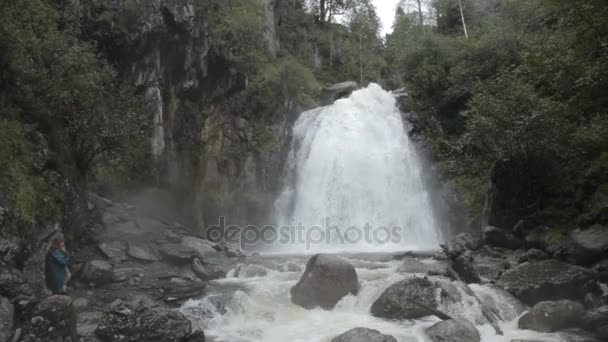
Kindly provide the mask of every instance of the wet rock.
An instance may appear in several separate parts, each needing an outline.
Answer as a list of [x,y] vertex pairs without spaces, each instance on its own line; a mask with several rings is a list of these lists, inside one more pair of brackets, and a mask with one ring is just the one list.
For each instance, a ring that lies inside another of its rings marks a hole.
[[480,336],[474,324],[464,319],[450,319],[439,322],[426,329],[425,332],[432,342],[480,342]]
[[481,245],[481,241],[477,238],[468,233],[460,233],[446,243],[441,245],[441,247],[446,255],[451,258],[456,258],[461,254],[468,250],[474,250],[478,249]]
[[192,328],[188,319],[182,314],[176,311],[160,308],[149,308],[141,306],[137,307],[127,303],[122,302],[116,304],[107,312],[104,315],[101,322],[95,332],[96,336],[104,341],[147,341],[151,342],[172,341],[180,341],[190,336]]
[[153,262],[158,261],[158,258],[154,252],[148,246],[129,243],[127,253],[131,258],[144,262]]
[[596,308],[585,313],[583,317],[581,318],[584,325],[583,328],[589,331],[594,332],[598,335],[601,335],[601,330],[608,327],[608,304],[600,307]]
[[485,246],[476,251],[469,250],[463,253],[455,259],[452,265],[453,269],[459,274],[462,280],[468,283],[493,283],[511,266],[505,255],[511,251],[497,251],[488,246]]
[[181,241],[181,237],[170,229],[166,229],[164,232],[164,236],[168,242],[169,241],[171,243],[180,243]]
[[197,251],[199,255],[204,261],[206,257],[216,255],[217,253],[216,249],[214,248],[214,244],[206,240],[190,236],[187,236],[182,238],[181,242],[183,245],[193,249]]
[[34,313],[34,317],[32,320],[32,328],[37,338],[44,340],[52,340],[58,337],[71,337],[75,342],[76,334],[77,316],[73,306],[73,301],[69,296],[55,295],[47,298],[39,303],[36,307]]
[[126,255],[127,246],[125,242],[119,241],[113,241],[111,242],[103,243],[98,246],[104,255],[113,261],[119,263],[127,260],[127,253]]
[[264,267],[257,265],[252,265],[242,265],[238,266],[235,272],[235,277],[241,278],[262,277],[267,275],[267,271]]
[[10,299],[12,302],[16,302],[20,300],[30,300],[34,298],[33,290],[23,274],[17,270],[13,269],[8,269],[4,268],[6,269],[0,270],[0,295],[4,296]]
[[199,297],[203,294],[206,287],[206,283],[189,281],[185,281],[181,282],[176,282],[170,283],[163,287],[163,298],[166,302],[171,303],[180,303],[188,299]]
[[[19,247],[19,240],[16,238],[0,238],[0,261],[4,261],[4,262],[8,263],[14,260],[15,256],[19,253],[20,248]],[[1,206],[0,209],[0,221],[2,221],[1,216]],[[2,227],[0,222],[0,224],[0,231]]]
[[106,284],[112,282],[114,277],[114,269],[112,265],[108,262],[103,260],[93,260],[84,264],[80,272],[79,279],[88,284],[93,284],[98,286]]
[[559,301],[546,301],[537,303],[531,310],[526,313],[519,319],[518,324],[519,328],[544,332],[553,332],[570,328],[577,328],[581,325],[584,312],[584,308],[582,304],[569,300],[561,300]]
[[542,250],[546,250],[552,243],[551,239],[549,238],[548,233],[551,229],[550,227],[546,226],[538,226],[525,233],[524,240],[524,245],[528,248],[534,248]]
[[161,244],[159,251],[162,257],[166,260],[172,263],[179,264],[187,264],[191,263],[193,259],[199,255],[198,251],[192,248],[179,244],[171,243]]
[[447,275],[447,269],[448,265],[447,262],[440,262],[432,260],[425,262],[412,257],[404,257],[402,263],[397,270],[397,272],[404,273],[425,273],[431,275]]
[[504,230],[497,227],[491,226],[487,226],[482,229],[482,239],[487,243],[493,246],[506,248],[509,249],[519,249],[522,245],[522,241],[514,235]]
[[552,259],[542,261],[525,263],[518,266],[505,272],[498,281],[498,285],[510,292],[516,297],[530,306],[542,301],[565,299],[582,299],[587,293],[597,291],[598,289],[594,281],[594,272],[581,267],[567,264]]
[[532,248],[527,251],[518,258],[518,263],[529,262],[540,261],[548,259],[552,257],[545,252],[541,250],[534,248]]
[[608,253],[608,228],[600,225],[596,225],[584,230],[578,228],[570,233],[570,237],[578,247],[587,252],[591,255],[592,262],[598,261]]
[[355,90],[359,87],[357,82],[351,81],[347,81],[335,84],[323,89],[321,97],[322,99],[322,103],[326,105],[330,104],[339,99],[348,96]]
[[14,307],[7,298],[0,297],[0,342],[6,342],[10,341],[10,338],[12,334],[14,321]]
[[194,258],[192,265],[192,269],[196,276],[205,281],[222,278],[226,275],[223,271],[217,269],[212,265],[206,265],[198,258]]
[[601,257],[584,248],[568,235],[562,239],[549,245],[546,250],[551,254],[553,258],[570,263],[585,266],[589,266],[601,258]]
[[205,335],[203,331],[201,330],[197,330],[189,336],[182,341],[183,342],[205,342]]
[[388,287],[372,305],[370,310],[373,316],[394,319],[416,319],[426,316],[433,315],[432,310],[437,310],[439,305],[437,294],[439,291],[444,292],[436,284],[425,278],[412,278],[400,281]]
[[332,339],[331,342],[398,342],[393,336],[383,334],[377,330],[359,327],[351,329],[340,335]]
[[308,309],[316,307],[320,307],[324,309],[332,309],[338,301],[348,294],[358,294],[358,279],[355,269],[352,264],[346,260],[336,256],[323,254],[317,254],[310,259],[302,276],[297,284],[291,288],[291,299],[293,303]]

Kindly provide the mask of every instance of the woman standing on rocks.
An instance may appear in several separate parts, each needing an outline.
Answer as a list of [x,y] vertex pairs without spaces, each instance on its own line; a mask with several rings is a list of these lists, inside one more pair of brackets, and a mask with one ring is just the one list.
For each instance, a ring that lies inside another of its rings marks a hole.
[[45,275],[47,288],[54,294],[66,294],[66,286],[68,271],[68,266],[69,258],[66,251],[65,242],[63,235],[58,235],[53,241],[53,243],[48,252],[46,259]]

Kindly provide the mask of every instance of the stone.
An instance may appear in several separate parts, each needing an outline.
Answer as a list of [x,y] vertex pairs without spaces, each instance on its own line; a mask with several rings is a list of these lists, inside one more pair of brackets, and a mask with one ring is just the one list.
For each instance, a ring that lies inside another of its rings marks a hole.
[[439,306],[437,292],[444,292],[438,285],[425,278],[411,278],[397,282],[386,289],[372,305],[370,310],[373,316],[378,317],[394,319],[415,319],[431,315],[433,315],[432,310],[437,310]]
[[0,297],[0,342],[10,342],[14,324],[14,313],[15,315],[14,307],[7,298]]
[[0,294],[9,298],[14,302],[18,300],[30,300],[34,298],[33,290],[22,273],[15,269],[6,269],[0,270]]
[[595,332],[603,327],[608,327],[608,304],[600,307],[587,311],[581,319],[584,325],[584,329],[593,332]]
[[532,309],[519,318],[518,327],[521,329],[533,330],[541,332],[553,332],[570,328],[576,328],[581,326],[583,316],[585,312],[583,305],[577,302],[569,300],[562,300],[558,301],[545,301],[535,304]]
[[163,298],[166,302],[173,303],[179,303],[192,298],[199,297],[203,294],[206,287],[206,283],[201,282],[187,281],[180,281],[167,284],[167,285],[162,288]]
[[170,229],[166,229],[164,233],[164,235],[167,240],[168,241],[172,243],[180,243],[181,241],[181,237],[171,230]]
[[166,261],[177,264],[187,264],[191,263],[193,259],[199,255],[198,251],[190,247],[179,244],[171,243],[161,244],[159,251],[161,255]]
[[129,243],[127,253],[130,257],[139,261],[146,262],[145,263],[158,261],[158,257],[156,255],[148,246],[135,244],[133,243]]
[[590,292],[594,292],[599,290],[594,280],[595,275],[593,271],[581,267],[560,262],[553,259],[534,262],[529,262],[521,264],[503,273],[497,283],[500,286],[528,305],[533,305],[542,301],[565,299],[583,299],[586,294]]
[[552,229],[547,226],[537,226],[525,234],[524,239],[524,245],[528,248],[536,248],[542,250],[546,250],[551,243],[547,233]]
[[437,323],[426,329],[425,332],[432,342],[480,342],[480,336],[474,324],[464,319],[449,319]]
[[205,342],[205,335],[203,331],[201,330],[197,330],[189,336],[183,340],[181,341],[184,342]]
[[206,281],[225,277],[225,273],[223,271],[215,269],[212,265],[206,265],[198,258],[194,258],[192,265],[192,270],[199,279]]
[[451,258],[456,258],[461,254],[468,250],[474,250],[478,249],[481,245],[481,241],[477,238],[468,233],[460,233],[455,236],[444,244],[440,245],[446,255]]
[[538,261],[546,260],[551,258],[552,257],[545,252],[539,249],[533,248],[527,251],[522,255],[519,257],[518,262],[521,263],[531,261],[531,262]]
[[572,240],[577,246],[591,255],[591,263],[598,261],[608,253],[608,228],[600,225],[595,225],[587,229],[577,229],[572,231],[569,235]]
[[346,82],[337,83],[323,89],[321,94],[322,102],[325,105],[330,104],[339,99],[348,96],[355,90],[359,87],[358,83],[354,81],[344,81]]
[[236,269],[235,273],[235,277],[240,278],[262,277],[267,275],[267,269],[261,266],[257,265],[250,264],[252,265],[239,265]]
[[200,258],[204,260],[208,256],[213,256],[217,254],[217,250],[213,247],[214,244],[206,240],[190,236],[182,237],[181,243],[185,246],[189,247],[197,251]]
[[102,243],[98,246],[104,255],[110,259],[115,262],[122,262],[127,260],[127,256],[126,252],[127,246],[125,242],[119,241],[111,241],[113,242]]
[[104,314],[100,324],[95,331],[95,335],[103,341],[115,341],[119,340],[128,341],[180,341],[190,336],[192,330],[190,321],[184,315],[179,312],[162,308],[150,308],[142,306],[136,307],[128,303],[121,302],[113,306],[109,311]]
[[323,254],[317,254],[310,258],[307,263],[305,271],[296,285],[290,289],[292,303],[310,309],[318,307],[328,310],[332,309],[338,301],[348,294],[356,295],[358,292],[358,279],[356,271],[353,265],[345,259],[333,255]]
[[348,331],[332,339],[331,342],[398,342],[393,336],[383,334],[377,330],[359,327],[348,330]]
[[475,251],[468,250],[457,257],[452,263],[452,267],[456,273],[458,273],[462,280],[468,283],[494,283],[511,266],[509,262],[506,258],[507,254],[513,252],[505,250],[502,252],[496,250],[489,246],[485,246]]
[[70,337],[74,340],[76,336],[77,315],[74,309],[73,302],[70,297],[61,295],[53,295],[38,303],[34,311],[34,316],[39,318],[34,328],[37,337],[43,338]]
[[491,226],[485,226],[482,230],[482,239],[487,243],[493,246],[506,248],[509,249],[519,249],[522,245],[522,241],[514,235],[504,230],[497,227]]
[[114,269],[112,265],[108,262],[103,260],[93,260],[84,264],[80,272],[79,279],[88,284],[93,284],[98,286],[107,284],[113,281],[114,275]]

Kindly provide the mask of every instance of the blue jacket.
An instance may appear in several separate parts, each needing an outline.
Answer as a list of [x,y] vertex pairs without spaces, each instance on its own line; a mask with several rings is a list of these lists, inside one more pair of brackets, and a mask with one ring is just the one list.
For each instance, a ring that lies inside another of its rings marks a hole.
[[54,249],[47,255],[45,272],[47,288],[52,291],[53,294],[59,294],[64,293],[64,287],[67,273],[66,270],[69,260],[69,258],[67,254],[59,249]]

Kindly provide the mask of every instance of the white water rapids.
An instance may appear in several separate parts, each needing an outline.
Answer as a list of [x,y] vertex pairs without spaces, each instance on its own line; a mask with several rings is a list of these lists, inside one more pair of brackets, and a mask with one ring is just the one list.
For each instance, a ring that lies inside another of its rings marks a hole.
[[394,96],[375,83],[356,91],[348,98],[338,100],[334,104],[302,113],[293,128],[293,140],[288,160],[287,180],[284,189],[276,202],[277,220],[280,226],[301,224],[308,233],[316,226],[324,229],[335,227],[344,239],[339,239],[326,233],[324,241],[306,244],[300,243],[273,246],[273,251],[295,253],[359,251],[379,251],[416,250],[437,248],[441,234],[434,220],[428,196],[421,181],[421,167],[414,149],[408,137]]
[[[268,255],[247,258],[244,263],[265,267],[266,276],[235,276],[238,265],[234,264],[226,279],[211,281],[205,298],[186,302],[180,310],[190,317],[195,327],[203,329],[209,340],[219,342],[329,342],[335,337],[354,327],[372,328],[393,336],[400,342],[429,342],[423,330],[439,320],[433,317],[415,320],[390,320],[373,317],[369,308],[385,289],[399,280],[424,274],[406,274],[396,271],[400,264],[388,251],[436,249],[441,240],[440,231],[434,221],[429,199],[420,179],[422,170],[406,131],[393,95],[373,84],[331,105],[303,113],[294,126],[292,147],[288,161],[287,180],[283,191],[276,203],[279,224],[288,225],[300,221],[307,232],[327,219],[343,233],[351,227],[359,229],[369,223],[372,232],[382,231],[381,227],[399,227],[401,239],[392,239],[387,243],[362,239],[346,244],[335,240],[307,245],[303,243],[276,244],[266,249]],[[466,293],[458,283],[439,277],[429,278],[444,282],[454,289],[456,301],[441,301],[440,310],[454,317],[467,319],[475,323],[484,342],[507,342],[519,339],[533,341],[563,341],[558,335],[516,330],[517,319],[526,308],[502,289],[484,285],[471,285],[471,289],[484,304],[500,314],[502,321],[498,323],[505,334],[499,337],[483,316],[478,299]],[[307,310],[291,303],[290,290],[302,275],[307,260],[313,252],[339,252],[355,266],[360,285],[359,295],[344,297],[333,310]],[[439,262],[432,259],[424,259],[426,263]]]

